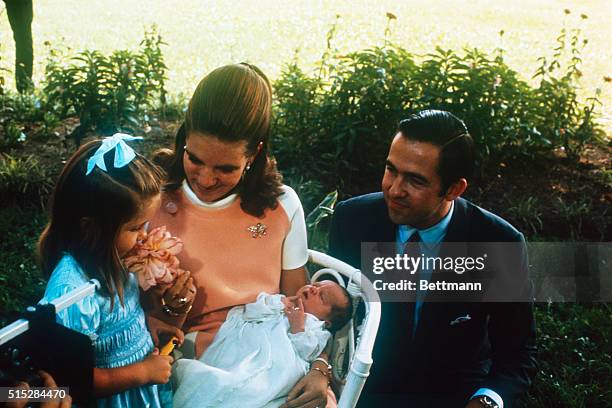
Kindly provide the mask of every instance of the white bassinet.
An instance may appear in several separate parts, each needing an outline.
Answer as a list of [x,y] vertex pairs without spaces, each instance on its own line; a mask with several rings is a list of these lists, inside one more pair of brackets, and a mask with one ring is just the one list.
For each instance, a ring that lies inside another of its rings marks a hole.
[[[360,271],[337,259],[317,251],[309,250],[309,260],[311,264],[321,268],[312,273],[311,281],[317,281],[320,277],[332,275],[341,285],[345,286],[352,297],[355,305],[353,319],[342,329],[335,334],[330,361],[333,367],[333,375],[332,386],[335,392],[339,397],[338,408],[351,408],[355,407],[369,373],[372,362],[372,352],[380,320],[381,310],[381,304],[371,283]],[[363,316],[357,312],[359,302],[363,305]]]

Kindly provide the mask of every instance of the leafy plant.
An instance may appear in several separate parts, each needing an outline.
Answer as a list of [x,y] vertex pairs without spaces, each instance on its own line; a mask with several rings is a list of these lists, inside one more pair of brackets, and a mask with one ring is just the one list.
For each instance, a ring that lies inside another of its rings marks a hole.
[[12,322],[11,312],[23,312],[26,306],[34,304],[41,298],[44,291],[45,283],[41,276],[36,263],[35,255],[37,239],[45,224],[45,216],[41,213],[39,208],[33,207],[21,208],[17,206],[0,207],[0,234],[4,237],[0,241],[0,327]]
[[534,197],[526,197],[528,198],[519,199],[515,206],[509,208],[508,213],[511,220],[515,221],[522,226],[529,227],[534,235],[543,228],[542,213],[540,210],[541,206],[538,199]]
[[39,93],[28,88],[28,92],[18,93],[10,92],[0,93],[0,127],[4,135],[0,140],[0,147],[13,147],[26,140],[27,134],[26,127],[29,127],[33,123],[41,120],[43,116],[41,97]]
[[0,196],[2,199],[0,202],[0,207],[5,207],[11,204],[20,204],[20,206],[30,206],[34,203],[39,205],[42,208],[46,199],[52,188],[53,184],[53,180],[42,165],[31,155],[24,158],[17,158],[7,154],[0,155]]
[[609,352],[611,331],[610,319],[612,315],[607,304],[582,305],[578,304],[551,304],[537,305],[536,310],[539,371],[523,406],[534,408],[608,407],[611,396],[609,384],[612,367],[612,358]]
[[164,44],[155,27],[146,32],[139,51],[118,50],[107,56],[97,51],[86,50],[67,60],[60,50],[53,50],[45,71],[46,81],[44,90],[47,96],[48,108],[60,118],[76,114],[79,118],[80,124],[71,135],[78,145],[88,130],[93,129],[102,134],[111,134],[117,131],[133,131],[139,128],[147,109],[154,105],[157,98],[164,104],[166,99],[165,83],[167,69],[160,46]]
[[[582,30],[578,28],[568,29],[564,27],[557,39],[557,43],[551,60],[541,56],[538,60],[542,63],[533,77],[540,79],[540,86],[536,91],[539,110],[539,118],[542,123],[541,128],[547,137],[563,148],[570,159],[576,161],[587,142],[597,139],[602,141],[604,134],[603,130],[594,124],[593,117],[597,106],[601,106],[599,89],[594,97],[588,98],[585,106],[578,101],[577,91],[582,73],[580,66],[582,62],[581,53],[588,43],[587,39],[583,38]],[[586,20],[587,16],[582,14],[581,18]]]
[[554,204],[555,211],[564,219],[567,221],[570,229],[570,235],[572,240],[577,240],[582,230],[583,217],[589,214],[591,209],[589,201],[583,199],[569,203],[561,197],[556,197]]
[[315,249],[323,251],[327,248],[327,232],[325,229],[322,234],[318,227],[322,221],[332,215],[337,201],[338,195],[338,191],[334,191],[327,194],[323,200],[306,216],[306,224],[309,242],[309,248]]
[[[506,158],[526,156],[532,158],[558,147],[563,147],[572,158],[583,149],[586,143],[598,140],[601,130],[594,120],[597,98],[591,98],[584,105],[577,100],[574,79],[577,68],[572,59],[567,70],[572,73],[567,79],[553,80],[547,73],[539,88],[532,87],[504,62],[504,50],[498,49],[491,54],[477,49],[465,49],[460,52],[439,48],[425,56],[415,56],[390,42],[387,28],[384,45],[344,55],[334,52],[332,45],[334,26],[328,36],[328,46],[318,67],[310,74],[303,72],[296,59],[286,66],[275,84],[273,145],[280,169],[292,179],[318,180],[326,191],[337,189],[349,194],[360,193],[378,188],[390,139],[395,132],[397,123],[411,114],[424,109],[444,109],[452,112],[465,121],[476,143],[478,168],[481,174]],[[557,119],[556,108],[568,113]],[[555,67],[565,65],[558,58]],[[560,129],[564,129],[562,138],[558,134]],[[580,40],[572,37],[570,44]]]

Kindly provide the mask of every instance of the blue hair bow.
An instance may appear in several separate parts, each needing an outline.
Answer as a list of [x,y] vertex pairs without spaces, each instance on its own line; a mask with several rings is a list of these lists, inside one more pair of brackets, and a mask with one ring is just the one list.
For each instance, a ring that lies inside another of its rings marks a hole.
[[125,166],[131,162],[135,158],[136,154],[134,151],[126,142],[136,140],[142,140],[142,137],[136,137],[121,133],[117,133],[112,136],[104,139],[101,145],[96,151],[93,156],[88,159],[86,175],[88,175],[93,171],[96,166],[106,172],[107,171],[104,159],[105,154],[115,148],[114,163],[114,168],[120,168]]

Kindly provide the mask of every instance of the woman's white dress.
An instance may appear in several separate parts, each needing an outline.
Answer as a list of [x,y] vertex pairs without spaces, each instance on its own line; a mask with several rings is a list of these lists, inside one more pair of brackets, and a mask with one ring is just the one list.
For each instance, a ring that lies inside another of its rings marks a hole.
[[324,328],[324,323],[310,314],[306,314],[305,331],[295,334],[289,333],[289,323],[284,314],[283,295],[272,295],[260,292],[256,302],[232,308],[211,345],[199,360],[181,359],[175,363],[173,375],[175,408],[187,407],[191,408],[202,407],[278,407],[284,403],[291,388],[308,372],[310,363],[323,351],[331,335]]

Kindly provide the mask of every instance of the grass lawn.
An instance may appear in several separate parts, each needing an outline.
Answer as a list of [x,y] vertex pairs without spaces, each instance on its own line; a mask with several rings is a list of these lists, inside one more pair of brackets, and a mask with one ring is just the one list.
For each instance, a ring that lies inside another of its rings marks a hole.
[[[612,35],[612,9],[608,0],[569,1],[565,0],[523,0],[503,1],[467,0],[418,2],[414,0],[400,1],[339,0],[335,1],[283,1],[275,0],[213,1],[191,0],[163,1],[112,0],[98,1],[66,0],[34,0],[35,78],[40,81],[48,48],[43,43],[48,40],[53,46],[64,44],[78,50],[93,48],[107,52],[123,48],[136,48],[145,28],[154,23],[158,25],[166,42],[165,56],[169,69],[169,90],[174,93],[182,92],[190,94],[200,78],[213,68],[226,63],[246,60],[259,65],[273,78],[277,77],[283,65],[297,54],[304,67],[313,67],[325,49],[327,32],[339,15],[338,26],[333,44],[341,53],[383,43],[387,12],[393,12],[398,18],[392,25],[392,39],[403,47],[417,54],[431,52],[436,46],[457,49],[467,45],[490,51],[499,46],[507,50],[507,63],[529,79],[538,65],[536,58],[552,55],[555,39],[562,27],[582,28],[589,43],[583,54],[583,96],[593,95],[596,88],[602,88],[602,120],[608,130],[612,130],[612,83],[604,83],[603,76],[612,76],[612,49],[607,42]],[[6,68],[12,65],[14,50],[8,20],[0,2],[0,66]],[[567,17],[562,10],[567,8],[572,11]],[[498,34],[502,28],[505,33],[502,40]],[[582,13],[589,17],[585,20],[579,18]]]

